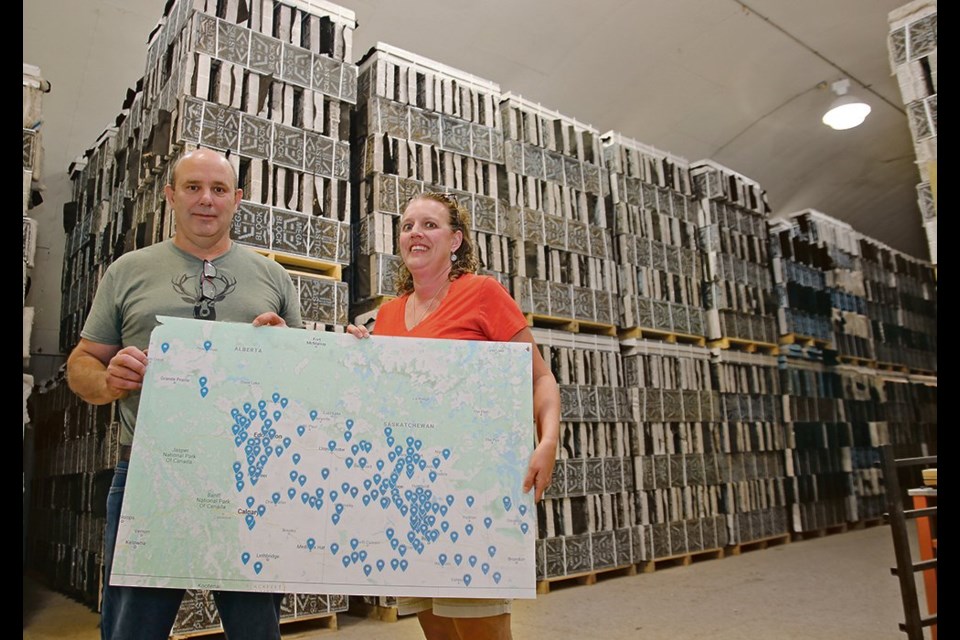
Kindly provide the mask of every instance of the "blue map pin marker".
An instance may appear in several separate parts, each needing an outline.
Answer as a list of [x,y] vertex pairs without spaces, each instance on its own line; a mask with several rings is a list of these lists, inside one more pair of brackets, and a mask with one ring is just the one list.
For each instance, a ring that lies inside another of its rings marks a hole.
[[236,484],[236,488],[238,492],[243,490],[244,485],[246,484],[242,481],[238,481]]
[[491,517],[485,517],[483,521],[484,525],[488,529],[491,527],[493,522]]
[[360,560],[358,552],[354,552],[350,554],[350,558],[352,562],[356,563]]
[[446,502],[448,506],[452,506],[455,500],[454,496],[452,494],[448,494],[445,499]]
[[388,446],[393,447],[395,443],[395,439],[391,437],[389,437],[388,439],[387,437],[387,442]]
[[395,550],[396,550],[400,543],[398,538],[393,538],[390,540],[391,548]]
[[336,555],[338,553],[339,549],[340,548],[338,543],[335,542],[330,545],[330,549],[332,553],[332,554]]
[[321,475],[323,479],[327,479],[329,476],[330,472],[328,468],[325,468],[321,469]]
[[278,402],[280,398],[280,394],[276,392],[275,391],[272,395],[272,399],[274,403]]
[[342,559],[341,561],[345,569],[346,568],[347,568],[351,562],[351,558],[349,556],[345,555]]
[[199,379],[199,387],[203,387],[207,386],[207,378],[203,376],[202,375]]
[[313,538],[308,538],[306,542],[306,543],[308,550],[313,550],[315,546],[315,539]]
[[493,577],[495,583],[499,584],[499,583],[501,579],[501,574],[498,572],[494,572]]
[[263,505],[259,505],[257,508],[257,512],[260,517],[262,517],[266,511],[266,507]]
[[388,498],[387,497],[383,497],[380,501],[381,506],[384,510],[388,507],[390,502]]
[[359,540],[356,538],[352,538],[350,541],[350,545],[352,549],[356,550],[359,544]]
[[350,492],[351,497],[356,498],[359,492],[358,488],[356,487],[351,487]]
[[368,554],[366,550],[360,550],[358,555],[361,561],[365,561],[368,556]]
[[296,490],[294,488],[290,488],[289,490],[288,488],[288,496],[289,500],[294,498],[296,494]]
[[212,342],[210,341],[205,341],[203,344],[204,349],[207,351],[209,351],[210,350],[212,346]]
[[301,485],[299,486],[304,486],[306,482],[307,479],[305,475],[300,475],[297,480],[297,482]]
[[420,450],[421,449],[423,444],[421,440],[416,440],[414,444],[415,448],[418,450]]
[[447,560],[447,558],[446,554],[441,553],[438,557],[439,563],[443,566],[444,566]]
[[384,434],[389,437],[390,436],[392,435],[392,428],[390,427],[385,427],[384,430]]
[[245,413],[249,413],[252,409],[252,405],[248,402],[243,404],[243,410]]
[[332,440],[329,440],[327,444],[328,450],[332,452],[336,447],[336,441]]
[[378,570],[378,571],[382,571],[385,566],[385,561],[379,558],[376,562],[376,566]]
[[520,512],[521,516],[524,516],[527,510],[527,509],[526,505],[522,505],[522,504],[518,506],[518,511]]
[[[263,423],[262,432],[269,435],[271,438],[274,434],[276,430],[269,429],[274,422],[269,418],[264,418]],[[263,413],[266,414],[265,410]]]
[[429,475],[429,479],[433,482],[436,481],[437,477],[438,477],[436,472],[434,471],[430,471],[428,475]]
[[399,545],[397,549],[398,553],[402,556],[404,556],[407,550],[407,549],[406,545]]
[[315,493],[318,498],[322,497],[324,493],[324,489],[319,487],[315,490]]
[[400,569],[405,572],[407,569],[409,565],[408,561],[405,559],[401,559],[399,563]]
[[449,459],[450,455],[451,455],[451,451],[449,448],[445,448],[442,452],[444,459]]
[[281,457],[280,456],[284,450],[284,449],[282,446],[278,446],[274,451],[275,451],[277,457]]
[[509,511],[512,505],[511,499],[507,496],[505,496],[502,501],[504,506],[505,510]]
[[344,463],[348,469],[353,467],[353,458],[347,458],[344,462]]
[[363,567],[363,571],[366,576],[370,575],[372,571],[372,569],[371,565],[367,564],[366,563]]
[[370,486],[371,487],[373,483],[370,478],[363,480],[363,485],[365,490],[370,490]]
[[394,558],[390,560],[390,564],[392,569],[395,570],[399,567],[399,560],[396,558]]
[[256,574],[260,574],[260,571],[261,573],[263,567],[262,563],[258,561],[254,563],[253,567]]
[[[310,507],[315,508],[316,506],[317,500],[314,496],[309,496],[307,501]],[[303,495],[305,496],[308,494],[304,493]]]
[[371,499],[369,495],[365,495],[362,497],[362,501],[364,506],[368,506]]
[[331,501],[336,502],[337,498],[338,498],[339,494],[336,490],[331,490],[329,493],[329,497]]
[[168,350],[170,346],[169,343],[164,342],[164,343],[161,344],[161,349],[163,353],[166,353]]
[[251,556],[248,552],[243,552],[241,555],[241,559],[244,565],[248,563]]
[[396,456],[396,454],[392,451],[391,450],[388,454],[389,459],[392,463],[395,460]]
[[261,410],[258,414],[261,420],[265,420],[264,421],[268,419],[267,417],[268,415],[266,410]]
[[302,494],[301,492],[301,499],[304,504],[308,504],[311,498],[311,497],[307,492],[303,492]]
[[412,543],[416,540],[416,535],[414,531],[409,531],[407,535],[407,539]]
[[334,525],[338,524],[340,520],[340,515],[336,513],[332,515],[331,519]]
[[481,569],[484,575],[487,575],[491,566],[487,563],[483,563],[481,566]]
[[345,482],[344,481],[341,485],[341,489],[343,493],[347,493],[348,492],[350,487],[349,483]]
[[487,550],[491,558],[495,556],[497,550],[495,546],[494,545],[490,545]]
[[282,416],[282,412],[276,409],[273,413],[273,419],[279,421]]
[[302,437],[304,435],[305,431],[305,426],[301,425],[297,427],[297,431],[298,435]]
[[364,457],[360,457],[357,462],[358,462],[358,466],[362,469],[366,467],[367,461],[368,460]]
[[241,428],[239,424],[234,423],[231,428],[234,435],[236,435],[240,432]]
[[382,471],[384,466],[384,464],[382,460],[377,460],[376,465],[378,471]]
[[457,531],[453,531],[450,533],[450,537],[453,542],[456,543],[459,537],[459,535]]
[[475,566],[478,560],[476,556],[475,555],[471,555],[468,560],[471,567]]
[[429,534],[429,538],[431,542],[435,542],[439,537],[440,532],[436,530],[432,530]]
[[353,455],[357,455],[360,451],[360,447],[356,444],[355,444],[351,446],[351,452]]
[[247,503],[248,508],[253,506],[255,500],[252,496],[248,496],[246,500],[246,505]]
[[520,528],[523,533],[525,534],[527,533],[529,529],[529,525],[525,522],[524,522],[520,524]]
[[400,511],[403,516],[406,516],[408,511],[408,508],[405,506],[400,506]]
[[207,387],[202,387],[201,386],[200,393],[202,397],[206,397],[207,396],[209,391]]
[[352,438],[352,432],[348,431],[345,431],[343,435],[344,439],[349,442]]
[[472,507],[475,501],[473,496],[467,496],[466,498],[466,502],[468,507]]
[[431,460],[432,464],[435,469],[439,467],[441,463],[441,462],[440,458],[436,457]]
[[444,533],[446,533],[449,528],[449,522],[445,520],[441,522],[440,526]]
[[408,436],[405,440],[405,441],[407,445],[412,447],[414,445],[415,439],[414,437],[410,436]]
[[266,401],[264,400],[259,400],[257,404],[258,408],[261,410],[265,409],[266,405]]
[[427,465],[427,461],[421,458],[418,462],[417,465],[421,471],[425,470],[425,469]]
[[467,524],[464,528],[467,534],[468,535],[472,535],[474,528],[472,524]]
[[248,527],[248,529],[252,529],[254,527],[255,523],[255,519],[252,515],[248,514],[245,518],[246,523]]
[[415,471],[413,465],[408,465],[406,468],[406,474],[409,479],[412,479],[413,476]]
[[318,414],[319,413],[315,410],[311,410],[309,414],[311,419],[311,420],[315,420],[317,418]]

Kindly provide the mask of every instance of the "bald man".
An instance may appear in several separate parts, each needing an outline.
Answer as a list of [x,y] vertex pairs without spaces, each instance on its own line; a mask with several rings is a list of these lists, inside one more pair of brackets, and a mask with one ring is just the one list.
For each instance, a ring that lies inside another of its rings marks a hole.
[[[183,596],[184,590],[110,586],[109,581],[140,394],[147,363],[146,349],[158,315],[238,322],[251,322],[256,326],[302,327],[297,291],[284,267],[232,242],[228,231],[242,196],[233,167],[221,153],[207,149],[199,149],[183,155],[174,166],[171,183],[165,187],[166,198],[175,215],[176,231],[172,239],[120,256],[108,269],[101,280],[79,342],[67,360],[67,378],[70,388],[85,401],[97,405],[120,400],[121,454],[108,498],[105,537],[105,574],[101,613],[101,637],[106,640],[167,640]],[[235,592],[213,592],[228,639],[279,639],[279,607],[282,594]]]

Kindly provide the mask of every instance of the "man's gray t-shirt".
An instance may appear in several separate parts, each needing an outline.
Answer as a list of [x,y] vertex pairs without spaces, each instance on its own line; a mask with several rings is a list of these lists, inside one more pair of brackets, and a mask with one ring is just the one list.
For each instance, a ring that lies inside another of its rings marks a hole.
[[[261,313],[273,311],[283,318],[289,327],[302,327],[298,294],[289,275],[281,265],[233,242],[227,253],[211,261],[216,271],[214,276],[209,268],[205,296],[200,294],[204,261],[179,249],[170,239],[124,255],[109,266],[98,287],[92,306],[81,333],[81,337],[96,343],[146,349],[158,315],[211,320],[248,323]],[[132,444],[140,393],[136,391],[120,401],[121,427],[120,444]]]

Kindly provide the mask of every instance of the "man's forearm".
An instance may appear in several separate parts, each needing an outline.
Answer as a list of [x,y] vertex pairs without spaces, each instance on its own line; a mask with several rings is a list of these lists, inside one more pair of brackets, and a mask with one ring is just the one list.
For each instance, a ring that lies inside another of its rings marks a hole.
[[69,358],[67,364],[67,380],[69,388],[81,398],[90,404],[99,405],[107,404],[121,397],[124,394],[115,392],[106,385],[107,373],[107,367],[102,362],[92,355],[74,352]]

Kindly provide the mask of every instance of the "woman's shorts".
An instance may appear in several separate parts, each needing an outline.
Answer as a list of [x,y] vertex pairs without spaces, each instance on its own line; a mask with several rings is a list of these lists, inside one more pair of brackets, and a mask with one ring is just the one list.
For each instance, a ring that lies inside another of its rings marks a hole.
[[398,601],[398,615],[407,615],[427,610],[432,610],[433,614],[439,617],[456,618],[477,618],[497,616],[511,612],[511,600],[507,599],[451,598],[423,598],[401,597]]

